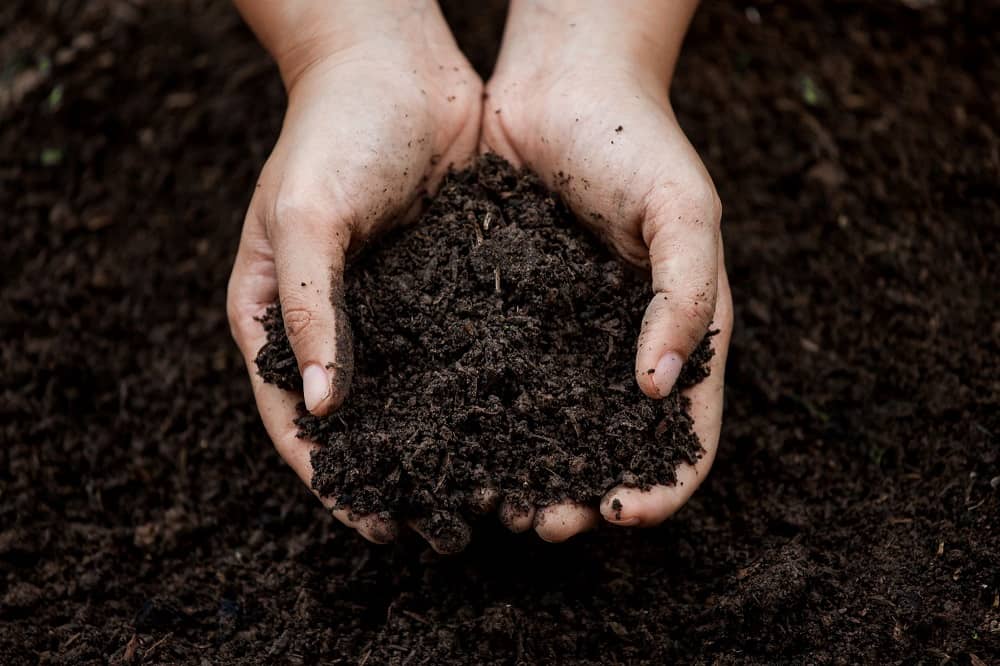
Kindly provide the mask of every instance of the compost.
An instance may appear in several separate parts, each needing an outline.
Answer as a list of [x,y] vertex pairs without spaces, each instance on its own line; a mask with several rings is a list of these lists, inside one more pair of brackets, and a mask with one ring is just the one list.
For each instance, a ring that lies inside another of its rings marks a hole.
[[[248,199],[280,128],[284,98],[275,68],[226,2],[12,1],[0,4],[0,510],[0,662],[14,664],[165,664],[764,663],[996,663],[1000,648],[1000,337],[996,267],[1000,265],[1000,173],[996,110],[1000,105],[1000,17],[997,2],[703,2],[684,48],[671,95],[680,122],[705,161],[725,205],[723,231],[735,305],[722,438],[712,472],[685,508],[660,528],[640,531],[606,527],[554,547],[485,519],[463,554],[441,558],[417,537],[375,547],[334,521],[272,449],[256,413],[243,360],[232,345],[225,316],[225,289]],[[483,72],[492,58],[502,23],[502,3],[446,3],[463,47]]]
[[[299,436],[323,445],[313,453],[313,488],[359,514],[377,513],[401,519],[429,519],[440,529],[455,534],[454,521],[482,513],[482,489],[491,489],[502,503],[523,509],[568,501],[594,506],[617,483],[641,488],[676,483],[676,466],[696,463],[703,451],[688,415],[689,400],[680,392],[705,378],[712,352],[709,335],[691,356],[669,397],[652,401],[638,390],[633,374],[640,319],[651,294],[647,278],[617,260],[582,228],[530,172],[519,173],[499,156],[486,155],[471,168],[449,176],[421,221],[387,238],[348,267],[345,292],[356,345],[354,386],[343,408],[327,417],[299,416]],[[280,387],[299,388],[301,381],[277,305],[262,320],[269,338],[255,360],[261,376]]]

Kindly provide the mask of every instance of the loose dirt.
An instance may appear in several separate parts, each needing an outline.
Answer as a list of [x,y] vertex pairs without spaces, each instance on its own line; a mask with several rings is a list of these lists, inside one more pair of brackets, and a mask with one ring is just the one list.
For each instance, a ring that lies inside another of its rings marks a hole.
[[[702,452],[682,391],[705,378],[713,351],[708,336],[687,363],[672,394],[663,400],[650,400],[638,390],[633,374],[640,319],[652,294],[647,277],[627,268],[584,229],[532,174],[517,172],[498,156],[485,156],[471,169],[450,175],[420,222],[389,236],[347,268],[345,293],[355,340],[356,369],[352,392],[343,409],[321,419],[305,413],[297,420],[301,437],[323,445],[313,455],[313,488],[359,514],[380,513],[402,520],[430,519],[441,533],[458,533],[453,521],[482,514],[482,488],[492,489],[503,503],[523,509],[568,501],[595,506],[616,483],[643,488],[676,483],[676,466],[696,463]],[[268,382],[296,388],[301,379],[276,305],[263,321],[269,339],[256,358],[257,369]]]
[[[225,318],[225,289],[247,200],[279,130],[284,100],[278,74],[226,2],[14,1],[0,5],[0,491],[0,662],[15,664],[168,663],[412,664],[521,663],[997,663],[1000,652],[1000,336],[996,267],[1000,265],[999,15],[997,2],[703,3],[686,43],[671,94],[680,121],[712,173],[725,207],[723,230],[736,310],[726,389],[726,418],[714,470],[686,507],[660,529],[639,531],[605,528],[557,547],[484,521],[466,552],[440,558],[418,540],[374,547],[333,521],[272,449],[256,415],[243,361],[233,348]],[[479,3],[455,3],[460,41],[481,65],[495,49],[496,24]]]

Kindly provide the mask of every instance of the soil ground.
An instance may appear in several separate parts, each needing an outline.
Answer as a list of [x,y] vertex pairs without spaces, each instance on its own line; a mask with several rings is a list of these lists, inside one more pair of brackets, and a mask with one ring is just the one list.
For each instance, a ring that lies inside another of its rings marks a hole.
[[[227,3],[90,1],[13,2],[0,7],[0,477],[0,663],[538,663],[559,657],[580,663],[996,663],[1000,650],[1000,342],[996,267],[1000,264],[1000,145],[996,110],[1000,105],[1000,6],[995,2],[706,3],[695,21],[674,88],[676,110],[720,189],[737,321],[729,363],[726,423],[714,472],[686,509],[660,529],[640,532],[602,530],[558,547],[496,529],[478,534],[465,554],[442,560],[417,541],[375,548],[333,522],[279,459],[258,424],[241,360],[228,337],[223,292],[246,202],[279,126],[284,97],[275,71]],[[477,66],[488,62],[498,30],[479,16],[455,19]]]

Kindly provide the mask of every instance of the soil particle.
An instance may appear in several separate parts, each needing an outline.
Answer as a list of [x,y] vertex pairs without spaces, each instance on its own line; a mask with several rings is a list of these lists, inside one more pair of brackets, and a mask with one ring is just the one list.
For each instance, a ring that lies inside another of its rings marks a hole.
[[623,505],[620,499],[616,498],[611,502],[611,507],[614,512],[616,520],[621,520]]
[[[633,377],[634,348],[642,315],[651,293],[647,279],[629,270],[584,230],[533,174],[517,171],[496,155],[487,155],[467,170],[451,174],[419,223],[389,236],[347,267],[345,305],[357,338],[356,375],[352,396],[339,412],[319,419],[302,411],[299,436],[322,444],[313,455],[313,488],[361,514],[387,511],[399,519],[422,519],[426,531],[456,544],[469,540],[445,516],[481,514],[481,488],[493,487],[501,501],[524,507],[567,501],[594,504],[616,482],[643,488],[676,482],[676,466],[695,463],[702,453],[681,391],[704,379],[712,352],[709,334],[687,363],[672,394],[662,401],[649,400],[638,390]],[[281,387],[296,387],[300,381],[277,305],[263,319],[268,341],[255,360],[262,378]]]

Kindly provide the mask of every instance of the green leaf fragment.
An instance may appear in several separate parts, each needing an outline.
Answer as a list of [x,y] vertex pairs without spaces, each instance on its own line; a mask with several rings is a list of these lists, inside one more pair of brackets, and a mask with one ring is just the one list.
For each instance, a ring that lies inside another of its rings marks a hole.
[[59,148],[47,147],[49,148],[43,148],[40,155],[40,161],[43,166],[54,166],[60,164],[63,159],[63,151]]

